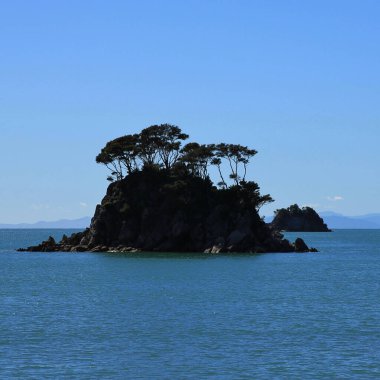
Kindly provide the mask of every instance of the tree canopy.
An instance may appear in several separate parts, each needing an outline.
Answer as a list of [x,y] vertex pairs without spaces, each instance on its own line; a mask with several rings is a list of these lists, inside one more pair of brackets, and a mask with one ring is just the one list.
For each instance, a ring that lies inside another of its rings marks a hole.
[[181,144],[190,137],[177,126],[169,124],[153,125],[143,129],[140,133],[122,136],[108,142],[96,157],[96,162],[104,165],[111,171],[108,181],[118,181],[131,174],[149,167],[176,173],[180,172],[205,179],[209,178],[209,168],[213,166],[217,168],[220,179],[218,186],[222,189],[237,188],[246,199],[246,201],[258,209],[264,204],[273,201],[270,195],[261,196],[259,192],[259,186],[253,181],[246,182],[247,168],[253,156],[257,154],[256,150],[237,144],[228,144],[224,143],[214,144],[200,144],[196,142],[191,142],[184,145]]

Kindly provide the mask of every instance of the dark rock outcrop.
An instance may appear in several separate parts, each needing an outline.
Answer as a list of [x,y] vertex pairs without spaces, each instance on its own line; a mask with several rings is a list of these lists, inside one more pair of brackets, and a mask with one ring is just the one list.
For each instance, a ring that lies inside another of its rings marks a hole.
[[305,243],[301,238],[297,238],[294,243],[295,248],[295,252],[308,252],[309,250],[309,249]]
[[275,216],[270,226],[275,230],[279,231],[298,232],[329,232],[331,231],[324,222],[322,218],[317,214],[315,210],[309,207],[305,207],[301,208],[296,204],[284,209],[284,208],[276,211]]
[[239,189],[218,189],[212,185],[211,181],[189,175],[175,176],[172,173],[150,169],[133,173],[124,179],[110,184],[105,197],[97,208],[89,228],[82,232],[74,234],[70,237],[64,236],[58,244],[52,238],[36,247],[28,247],[26,251],[103,252],[107,251],[118,252],[157,251],[168,252],[201,252],[212,253],[235,252],[250,252],[255,253],[309,251],[307,246],[298,242],[296,246],[287,240],[278,232],[268,227],[254,209],[248,207]]

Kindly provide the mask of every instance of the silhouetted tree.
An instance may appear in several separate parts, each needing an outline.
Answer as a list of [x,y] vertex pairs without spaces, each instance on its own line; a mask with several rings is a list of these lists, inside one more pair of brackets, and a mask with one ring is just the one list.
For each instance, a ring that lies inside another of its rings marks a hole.
[[[231,170],[229,177],[234,181],[235,185],[239,185],[240,181],[245,181],[247,169],[247,166],[250,160],[257,152],[257,151],[241,145],[221,143],[215,146],[215,156],[221,160],[223,159],[227,160],[228,163]],[[243,176],[239,176],[239,164],[243,164]],[[220,173],[220,169],[221,161],[215,160],[215,164],[218,168]],[[224,179],[222,177],[222,183],[225,183]]]
[[258,212],[262,206],[263,206],[274,201],[272,197],[269,194],[263,195],[260,194],[260,187],[256,182],[252,181],[240,181],[241,192],[241,196],[247,207],[253,208]]
[[195,176],[207,179],[209,166],[213,165],[217,167],[221,180],[217,185],[226,189],[228,185],[223,172],[225,165],[231,169],[228,178],[232,179],[234,186],[242,186],[246,178],[248,164],[257,151],[238,144],[199,144],[195,142],[188,143],[181,149],[181,143],[189,137],[177,126],[169,124],[153,125],[142,130],[139,134],[127,135],[109,141],[96,158],[96,162],[103,164],[112,171],[108,179],[112,181],[121,179],[143,166],[153,166],[167,170],[171,170],[175,167],[176,172],[185,171]]
[[142,130],[140,140],[140,154],[141,158],[145,164],[152,165],[156,164],[169,170],[178,160],[180,153],[181,141],[186,140],[189,136],[181,131],[179,127],[169,124],[163,124],[159,125],[153,125]]
[[113,141],[109,141],[106,145],[96,157],[96,162],[104,165],[111,171],[111,175],[107,179],[111,181],[115,180],[119,180],[123,178],[123,172],[121,162],[120,152],[119,151],[118,144]]
[[120,137],[108,142],[96,158],[96,162],[104,165],[111,170],[111,175],[107,180],[121,180],[124,176],[124,169],[128,175],[134,170],[138,169],[138,165],[137,161],[139,152],[139,135],[128,135]]
[[211,163],[214,156],[214,145],[203,145],[193,142],[185,145],[181,152],[182,155],[180,159],[186,166],[191,174],[205,178],[208,176],[208,167]]
[[225,180],[224,179],[221,168],[222,161],[220,157],[216,157],[214,156],[211,161],[211,165],[213,165],[217,167],[219,174],[221,178],[221,180],[218,184],[219,186],[223,188],[227,188],[227,184]]
[[122,164],[124,165],[127,171],[127,174],[131,174],[131,173],[139,168],[139,163],[138,163],[140,151],[140,135],[136,134],[131,135],[127,135],[114,140],[118,144]]

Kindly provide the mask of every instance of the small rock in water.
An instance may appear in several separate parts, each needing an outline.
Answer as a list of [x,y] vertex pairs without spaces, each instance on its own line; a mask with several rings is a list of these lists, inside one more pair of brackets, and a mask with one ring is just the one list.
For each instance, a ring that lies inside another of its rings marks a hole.
[[298,238],[295,241],[294,245],[295,249],[295,252],[309,252],[310,250],[309,248],[303,240],[304,239]]

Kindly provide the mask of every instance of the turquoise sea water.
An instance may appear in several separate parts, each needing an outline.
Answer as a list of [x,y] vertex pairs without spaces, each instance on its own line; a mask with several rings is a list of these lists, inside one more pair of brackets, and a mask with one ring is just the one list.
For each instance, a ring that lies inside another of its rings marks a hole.
[[0,230],[0,379],[41,379],[79,378],[84,379],[357,379],[380,379],[380,230],[342,230],[331,233],[286,234],[291,240],[300,235],[310,245],[321,249],[319,254],[279,254],[223,256],[186,255],[136,255],[71,253],[15,253],[14,248],[34,244],[52,234],[60,237],[64,231],[34,230]]

